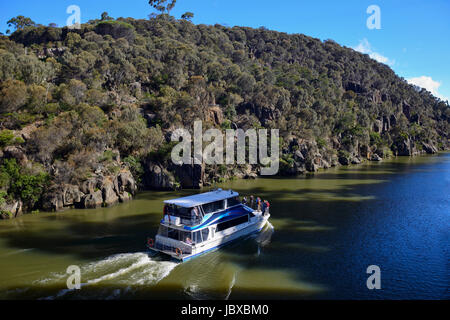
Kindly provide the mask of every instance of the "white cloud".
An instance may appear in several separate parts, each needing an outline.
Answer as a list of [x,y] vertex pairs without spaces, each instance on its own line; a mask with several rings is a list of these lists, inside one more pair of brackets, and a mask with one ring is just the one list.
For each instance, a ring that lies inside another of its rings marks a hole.
[[408,83],[418,86],[427,90],[433,94],[435,96],[445,101],[447,100],[450,101],[450,99],[442,95],[438,92],[438,90],[441,85],[441,83],[432,79],[431,77],[427,76],[419,76],[421,77],[416,77],[408,79],[406,79]]
[[392,67],[395,63],[395,61],[391,60],[388,58],[380,54],[381,53],[374,52],[369,42],[366,38],[362,39],[359,44],[355,47],[353,49],[364,54],[368,54],[371,58],[381,63],[386,64]]

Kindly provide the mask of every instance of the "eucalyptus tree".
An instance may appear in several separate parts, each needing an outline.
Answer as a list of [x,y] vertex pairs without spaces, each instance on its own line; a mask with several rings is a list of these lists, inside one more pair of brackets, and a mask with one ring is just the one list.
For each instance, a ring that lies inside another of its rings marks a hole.
[[161,12],[162,15],[166,10],[168,15],[170,15],[170,11],[175,7],[177,0],[149,0],[149,3],[152,7]]
[[[36,26],[36,23],[30,18],[19,15],[19,16],[12,18],[7,22],[9,28],[15,27],[13,28],[16,30],[21,30],[25,28],[26,27],[32,26]],[[8,30],[7,33],[9,33],[12,31]]]

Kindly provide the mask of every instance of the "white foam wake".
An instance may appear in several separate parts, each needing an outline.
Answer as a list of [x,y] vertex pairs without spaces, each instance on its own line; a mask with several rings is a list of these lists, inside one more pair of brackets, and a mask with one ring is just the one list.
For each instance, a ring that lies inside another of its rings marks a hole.
[[274,232],[274,226],[269,222],[268,221],[266,225],[264,228],[258,235],[256,239],[257,243],[263,247],[268,245],[271,241],[272,236]]
[[[178,265],[174,262],[153,260],[147,253],[134,253],[132,254],[119,254],[105,259],[80,266],[81,272],[81,287],[92,286],[102,283],[112,286],[117,285],[121,287],[127,286],[129,288],[136,286],[154,285],[169,275],[172,270]],[[36,284],[45,285],[65,282],[69,275],[59,273],[57,274],[51,274],[49,278],[41,280],[35,282]],[[65,288],[59,292],[55,296],[44,298],[51,299],[59,298],[73,291]]]

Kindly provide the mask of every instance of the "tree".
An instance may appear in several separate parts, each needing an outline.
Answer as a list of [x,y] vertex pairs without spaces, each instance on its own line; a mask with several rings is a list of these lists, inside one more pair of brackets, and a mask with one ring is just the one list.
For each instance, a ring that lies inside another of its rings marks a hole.
[[[21,30],[29,26],[36,26],[36,23],[29,18],[20,15],[16,17],[9,20],[7,23],[9,28],[14,27],[15,29],[16,30]],[[10,33],[10,30],[7,30],[7,33]]]
[[50,23],[48,26],[52,28],[56,28],[59,26],[55,23]]
[[22,81],[14,80],[7,80],[1,84],[0,89],[0,113],[14,112],[16,111],[26,104],[28,98],[27,89],[26,85]]
[[154,8],[159,11],[163,14],[166,10],[168,15],[170,15],[170,11],[175,7],[176,3],[177,0],[149,0],[149,5],[150,5]]
[[190,12],[188,12],[184,13],[181,17],[182,19],[190,21],[193,17],[194,19],[194,13]]
[[113,20],[113,18],[109,16],[108,12],[103,12],[101,16],[101,21]]
[[166,10],[167,10],[169,15],[170,15],[170,11],[175,7],[176,1],[177,0],[172,0],[172,2],[167,5]]

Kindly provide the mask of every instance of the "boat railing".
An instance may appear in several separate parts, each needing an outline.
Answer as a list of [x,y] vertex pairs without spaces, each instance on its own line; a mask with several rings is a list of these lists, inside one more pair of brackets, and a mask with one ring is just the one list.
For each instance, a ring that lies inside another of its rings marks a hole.
[[202,220],[200,217],[196,218],[192,218],[188,219],[174,216],[170,216],[166,215],[164,218],[164,222],[170,225],[180,226],[181,225],[190,226],[190,227],[199,225],[202,221]]

